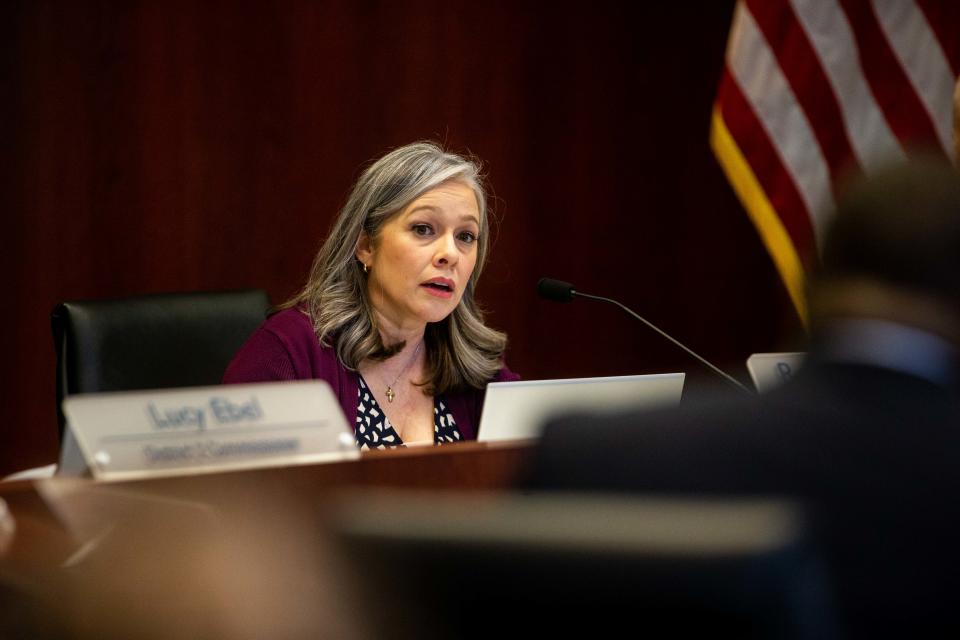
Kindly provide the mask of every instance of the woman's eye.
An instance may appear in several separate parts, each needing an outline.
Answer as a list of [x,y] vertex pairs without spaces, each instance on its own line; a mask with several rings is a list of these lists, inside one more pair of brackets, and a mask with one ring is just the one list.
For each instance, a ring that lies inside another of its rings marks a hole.
[[477,238],[475,234],[471,232],[466,231],[462,232],[458,235],[458,239],[463,242],[469,244],[476,242]]
[[419,236],[427,236],[431,234],[432,230],[430,226],[426,224],[416,224],[411,227],[414,233]]

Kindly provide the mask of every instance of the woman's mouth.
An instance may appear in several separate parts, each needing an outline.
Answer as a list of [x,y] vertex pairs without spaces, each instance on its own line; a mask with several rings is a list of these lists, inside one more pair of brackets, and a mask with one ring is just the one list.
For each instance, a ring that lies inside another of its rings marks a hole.
[[437,297],[446,298],[452,297],[454,290],[454,286],[453,281],[445,278],[435,278],[426,282],[421,285],[428,293]]

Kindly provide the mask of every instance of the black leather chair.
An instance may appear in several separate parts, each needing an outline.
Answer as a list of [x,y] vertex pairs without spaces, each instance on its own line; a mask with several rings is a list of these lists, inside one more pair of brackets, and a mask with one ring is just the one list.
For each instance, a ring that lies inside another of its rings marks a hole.
[[66,302],[56,305],[51,314],[53,338],[57,357],[56,398],[60,436],[63,437],[64,419],[61,404],[66,395],[94,392],[196,386],[218,384],[229,362],[248,337],[265,319],[270,302],[263,290],[220,291],[143,295],[121,299]]

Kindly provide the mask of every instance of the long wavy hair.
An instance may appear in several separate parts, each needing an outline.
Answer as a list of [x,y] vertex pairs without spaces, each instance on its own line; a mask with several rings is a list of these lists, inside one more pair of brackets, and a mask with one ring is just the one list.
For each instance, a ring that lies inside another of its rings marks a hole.
[[480,216],[476,265],[458,305],[443,321],[427,324],[424,337],[426,356],[425,379],[419,383],[428,396],[464,388],[482,388],[500,368],[506,343],[506,335],[485,325],[482,311],[475,300],[474,292],[489,250],[489,224],[486,192],[479,162],[445,151],[433,142],[417,142],[393,150],[369,166],[358,179],[315,259],[306,286],[280,308],[301,307],[310,316],[317,337],[323,346],[333,346],[343,366],[355,371],[365,359],[385,360],[398,352],[405,344],[384,345],[367,292],[367,281],[362,265],[355,255],[361,232],[365,231],[374,243],[384,224],[422,194],[448,181],[460,181],[471,187],[476,194]]

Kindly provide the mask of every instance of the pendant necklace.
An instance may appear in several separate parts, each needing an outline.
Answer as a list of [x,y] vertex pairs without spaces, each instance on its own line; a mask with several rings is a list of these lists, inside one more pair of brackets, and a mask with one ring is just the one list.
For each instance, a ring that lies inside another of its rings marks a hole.
[[385,392],[388,402],[392,403],[397,393],[393,390],[393,386],[396,385],[400,378],[412,365],[416,359],[419,353],[423,343],[423,341],[421,340],[407,364],[404,366],[394,379],[393,382],[388,385]]

